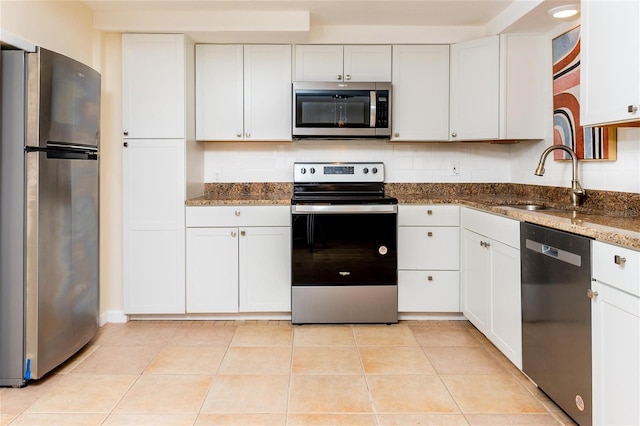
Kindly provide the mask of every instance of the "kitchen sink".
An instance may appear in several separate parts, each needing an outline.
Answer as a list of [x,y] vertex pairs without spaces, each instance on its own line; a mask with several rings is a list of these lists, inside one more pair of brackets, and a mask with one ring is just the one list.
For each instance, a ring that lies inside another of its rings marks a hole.
[[524,210],[535,211],[542,210],[546,210],[550,209],[550,208],[544,205],[536,204],[526,204],[522,205],[511,205],[510,207],[516,208]]
[[508,204],[503,207],[509,207],[529,211],[543,211],[551,212],[566,211],[566,209],[544,205],[545,204]]

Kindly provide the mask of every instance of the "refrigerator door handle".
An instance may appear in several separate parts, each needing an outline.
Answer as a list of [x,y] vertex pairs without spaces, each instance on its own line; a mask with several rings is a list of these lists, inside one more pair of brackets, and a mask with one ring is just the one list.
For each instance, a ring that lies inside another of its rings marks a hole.
[[98,160],[98,149],[93,147],[82,147],[82,149],[70,148],[67,146],[55,146],[41,147],[25,146],[25,153],[38,152],[43,152],[47,154],[47,158],[52,159],[69,159],[92,160]]

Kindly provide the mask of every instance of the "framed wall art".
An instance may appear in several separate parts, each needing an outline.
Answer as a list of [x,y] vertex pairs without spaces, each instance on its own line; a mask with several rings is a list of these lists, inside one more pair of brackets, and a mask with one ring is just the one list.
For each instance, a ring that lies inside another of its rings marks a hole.
[[[601,127],[581,127],[580,119],[580,25],[560,35],[552,40],[553,69],[553,110],[554,144],[566,145],[567,147],[572,148],[580,160],[605,160],[612,161],[616,159],[616,129]],[[554,159],[559,160],[569,159],[569,155],[562,150],[554,150]]]

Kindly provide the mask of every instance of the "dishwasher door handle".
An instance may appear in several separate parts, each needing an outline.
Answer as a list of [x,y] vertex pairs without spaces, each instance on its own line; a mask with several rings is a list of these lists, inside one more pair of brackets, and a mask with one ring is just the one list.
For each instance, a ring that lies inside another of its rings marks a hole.
[[579,267],[582,265],[582,256],[545,244],[528,239],[526,239],[526,248],[533,251],[558,260]]

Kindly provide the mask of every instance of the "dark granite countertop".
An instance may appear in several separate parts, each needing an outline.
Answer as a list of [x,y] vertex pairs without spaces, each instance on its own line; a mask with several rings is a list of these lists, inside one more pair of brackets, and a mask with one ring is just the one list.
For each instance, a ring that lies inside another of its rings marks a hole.
[[[564,188],[511,184],[434,184],[386,184],[386,193],[398,198],[400,204],[456,204],[502,215],[521,221],[525,221],[586,236],[602,241],[633,249],[640,250],[640,194],[587,190],[587,198],[583,206],[575,208],[569,204],[569,188]],[[293,187],[292,183],[231,183],[229,184],[205,184],[205,196],[186,200],[186,206],[247,205],[289,205]],[[530,211],[512,207],[520,204],[540,204],[550,207],[546,210]]]

